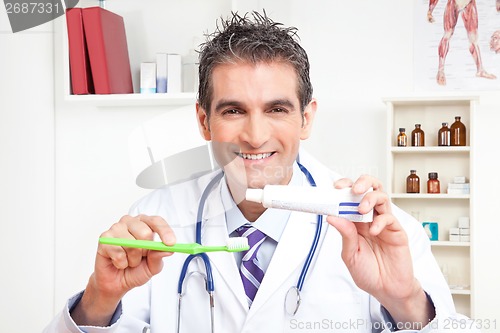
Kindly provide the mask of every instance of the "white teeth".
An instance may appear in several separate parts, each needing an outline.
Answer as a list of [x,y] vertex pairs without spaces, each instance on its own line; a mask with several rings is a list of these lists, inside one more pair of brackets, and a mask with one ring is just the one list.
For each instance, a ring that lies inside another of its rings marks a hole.
[[243,158],[245,159],[254,160],[258,160],[266,158],[272,155],[272,153],[257,154],[253,154],[239,153],[238,155]]

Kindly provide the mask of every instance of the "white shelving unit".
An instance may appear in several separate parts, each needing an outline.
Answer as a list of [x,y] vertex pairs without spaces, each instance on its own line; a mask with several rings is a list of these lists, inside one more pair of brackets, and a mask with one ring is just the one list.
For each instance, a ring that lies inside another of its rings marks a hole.
[[[188,54],[191,48],[197,47],[199,43],[203,42],[203,32],[214,30],[216,18],[223,14],[229,14],[232,9],[238,7],[239,2],[234,0],[215,0],[211,2],[209,7],[203,0],[195,0],[189,3],[176,2],[167,2],[160,0],[152,0],[146,4],[132,0],[124,0],[107,4],[105,8],[124,17],[131,69],[135,94],[83,95],[72,95],[71,90],[66,20],[64,16],[55,21],[55,50],[56,62],[62,65],[56,66],[57,96],[69,108],[76,106],[115,107],[146,107],[157,106],[176,107],[186,105],[194,105],[196,98],[196,92],[192,92],[157,94],[141,94],[137,92],[139,89],[140,63],[155,61],[155,52],[164,52],[177,53],[183,56]],[[98,6],[99,2],[95,0],[81,0],[77,6],[82,7]],[[187,28],[184,24],[184,18],[177,12],[190,12],[191,23]],[[183,26],[182,32],[177,31],[178,26]],[[199,6],[200,10],[189,10]]]
[[[474,178],[473,174],[474,114],[478,101],[475,96],[419,96],[415,97],[400,97],[383,99],[387,106],[387,190],[394,203],[415,217],[421,222],[438,222],[438,241],[432,241],[432,251],[448,279],[452,295],[458,312],[471,316],[474,316],[474,292],[473,259],[474,241],[473,194]],[[450,127],[456,116],[460,116],[467,129],[467,146],[459,147],[449,146],[443,147],[437,145],[438,131],[443,122],[448,122]],[[458,217],[466,216],[470,218],[471,242],[449,242],[449,228],[458,227]],[[470,194],[456,195],[447,194],[447,185],[456,176],[466,176],[471,185]],[[416,169],[420,180],[420,194],[406,194],[406,179],[411,169]],[[420,123],[425,134],[425,147],[411,147],[410,139],[411,133],[417,123]],[[437,172],[441,190],[441,194],[428,194],[426,185],[429,172]],[[396,138],[400,127],[405,128],[408,136],[408,147],[397,147]]]

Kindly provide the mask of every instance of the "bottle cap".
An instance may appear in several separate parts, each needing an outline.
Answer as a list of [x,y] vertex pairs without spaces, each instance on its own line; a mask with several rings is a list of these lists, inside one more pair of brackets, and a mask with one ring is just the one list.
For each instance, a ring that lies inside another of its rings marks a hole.
[[437,179],[438,177],[438,173],[436,172],[431,172],[428,174],[430,180],[431,179]]
[[410,172],[412,173],[416,173],[416,170],[415,169],[411,169]]
[[401,132],[404,132],[405,130],[405,128],[399,128],[400,133]]
[[263,199],[263,190],[261,189],[247,189],[246,192],[246,197],[245,195],[246,200],[253,202],[262,203]]
[[455,120],[456,119],[460,120],[461,118],[461,116],[455,116]]
[[418,123],[414,125],[416,126],[414,127],[420,127],[422,125]]
[[443,122],[442,125],[443,126],[448,126],[448,123],[447,122]]

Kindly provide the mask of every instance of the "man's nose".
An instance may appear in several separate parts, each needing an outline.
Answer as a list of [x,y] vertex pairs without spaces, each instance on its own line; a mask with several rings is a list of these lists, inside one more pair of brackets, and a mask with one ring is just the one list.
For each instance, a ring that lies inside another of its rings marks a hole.
[[265,142],[269,140],[272,131],[270,126],[269,121],[266,120],[265,116],[260,113],[256,114],[252,114],[246,119],[243,130],[241,136],[242,140],[246,142],[253,148],[258,148],[263,146]]

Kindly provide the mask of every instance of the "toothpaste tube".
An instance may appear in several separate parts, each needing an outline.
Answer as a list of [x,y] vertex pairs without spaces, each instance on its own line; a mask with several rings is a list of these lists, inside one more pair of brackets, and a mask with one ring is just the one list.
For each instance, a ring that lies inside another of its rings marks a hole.
[[322,215],[331,215],[344,218],[354,222],[373,222],[373,210],[366,214],[360,214],[358,211],[359,204],[366,193],[373,191],[371,189],[365,193],[360,195],[352,193],[351,188],[338,189],[325,187],[311,187],[278,185],[267,185],[262,189],[247,189],[246,194],[246,200],[254,202],[261,203],[264,207],[312,213]]

